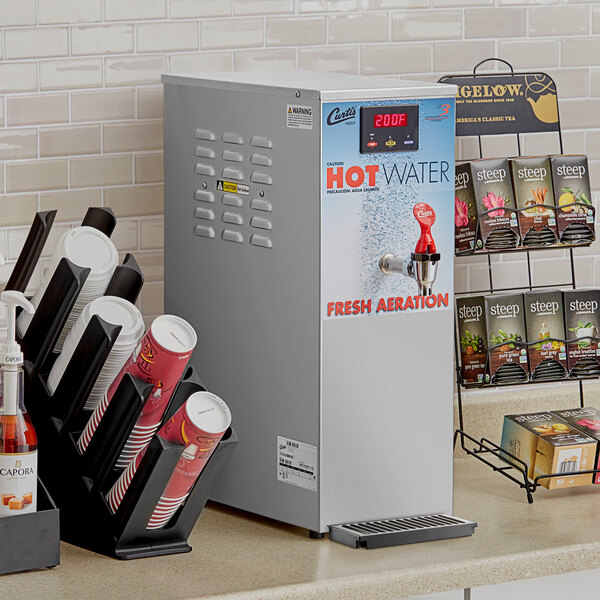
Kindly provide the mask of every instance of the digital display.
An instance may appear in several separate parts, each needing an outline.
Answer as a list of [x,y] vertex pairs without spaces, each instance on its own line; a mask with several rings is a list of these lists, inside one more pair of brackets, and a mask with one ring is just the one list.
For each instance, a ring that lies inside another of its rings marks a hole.
[[375,128],[388,127],[402,127],[407,126],[407,113],[403,112],[404,113],[398,113],[374,114],[374,118],[373,125]]

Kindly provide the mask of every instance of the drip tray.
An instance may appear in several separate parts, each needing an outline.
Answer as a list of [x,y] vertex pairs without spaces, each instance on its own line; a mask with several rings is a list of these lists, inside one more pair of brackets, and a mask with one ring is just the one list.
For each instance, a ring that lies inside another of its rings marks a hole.
[[468,536],[473,534],[477,523],[445,514],[432,515],[351,523],[330,526],[330,539],[337,542],[356,548],[363,547],[368,549]]

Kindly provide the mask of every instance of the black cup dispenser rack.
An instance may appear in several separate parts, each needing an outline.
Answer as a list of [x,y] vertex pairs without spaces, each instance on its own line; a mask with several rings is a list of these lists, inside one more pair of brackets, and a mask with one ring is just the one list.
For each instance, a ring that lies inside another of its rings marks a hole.
[[[77,346],[56,390],[51,394],[47,385],[47,377],[57,356],[54,346],[89,272],[63,257],[51,278],[27,331],[19,341],[25,357],[25,390],[26,406],[37,432],[39,452],[39,472],[60,511],[60,538],[65,541],[111,557],[129,559],[191,551],[187,539],[207,500],[213,484],[237,444],[237,436],[231,428],[227,431],[196,482],[186,501],[165,527],[155,530],[146,529],[150,517],[183,451],[183,446],[163,440],[158,434],[154,436],[116,513],[112,513],[104,497],[121,473],[114,466],[153,386],[126,375],[121,381],[86,451],[82,455],[75,444],[91,413],[83,406],[121,329],[96,315],[92,317]],[[24,290],[40,256],[56,211],[37,214],[28,238],[7,288]],[[106,293],[135,302],[143,285],[143,276],[133,256],[128,254],[114,272]],[[191,366],[185,373],[173,395],[163,420],[167,421],[192,393],[206,389]],[[89,208],[82,224],[97,228],[109,236],[117,222],[109,208]]]

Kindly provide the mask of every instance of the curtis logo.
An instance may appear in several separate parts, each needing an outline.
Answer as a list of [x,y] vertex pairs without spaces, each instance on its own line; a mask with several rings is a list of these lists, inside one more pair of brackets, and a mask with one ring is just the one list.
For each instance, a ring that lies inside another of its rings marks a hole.
[[499,98],[508,95],[512,97],[522,95],[521,90],[522,84],[510,84],[504,85],[498,84],[496,85],[463,85],[458,87],[457,97],[462,98],[492,98],[497,97]]
[[352,106],[344,111],[340,111],[339,107],[334,108],[329,114],[327,118],[327,125],[333,125],[338,124],[342,122],[350,120],[356,117],[356,107]]

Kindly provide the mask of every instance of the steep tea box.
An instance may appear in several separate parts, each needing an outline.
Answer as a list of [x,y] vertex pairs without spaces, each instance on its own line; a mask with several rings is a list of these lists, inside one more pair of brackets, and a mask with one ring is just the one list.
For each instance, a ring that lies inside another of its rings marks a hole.
[[485,308],[490,369],[489,373],[493,383],[512,383],[528,378],[528,361],[526,347],[524,343],[526,338],[523,301],[523,294],[492,295],[485,297]]
[[[600,442],[600,411],[592,407],[578,407],[573,409],[560,410],[556,411],[551,411],[553,414],[558,416],[580,431]],[[597,444],[597,449],[595,465],[595,469],[600,469],[600,444]],[[593,474],[594,484],[600,484],[600,473]]]
[[571,244],[587,244],[595,239],[594,212],[592,208],[588,163],[586,155],[558,155],[550,157],[554,192],[554,204],[560,208],[556,211],[559,238],[562,243]]
[[554,205],[550,162],[548,156],[539,156],[537,157],[523,157],[510,159],[510,164],[516,207],[523,210],[518,210],[518,219],[522,245],[527,246],[546,246],[556,243],[558,238],[556,223],[555,210],[549,206]]
[[558,379],[567,375],[567,362],[563,313],[563,305],[562,292],[558,290],[550,290],[548,291],[530,291],[523,294],[524,302],[526,329],[526,340],[529,344],[528,348],[529,368],[533,379]]
[[484,159],[471,162],[471,171],[479,221],[480,233],[485,248],[493,249],[515,248],[519,240],[519,232],[509,169],[508,160],[504,158],[496,158],[494,159]]
[[600,351],[597,338],[600,330],[600,290],[595,289],[563,290],[564,316],[567,344],[567,357],[570,374],[577,377],[596,376],[600,374]]
[[[561,477],[546,478],[539,480],[540,484],[549,489],[572,487],[592,484],[592,475],[571,475],[578,471],[591,469],[595,463],[597,442],[554,414],[549,412],[504,416],[501,447],[512,455],[526,463],[528,477],[532,479],[541,475],[554,474],[561,474]],[[516,465],[520,464],[505,454],[507,460]]]
[[485,313],[485,304],[483,296],[456,298],[456,312],[458,325],[461,359],[462,383],[465,387],[484,383],[490,380],[485,374],[486,366],[486,341],[487,335]]
[[456,254],[470,253],[475,249],[476,245],[477,221],[477,211],[470,163],[456,164],[455,171],[455,248]]

